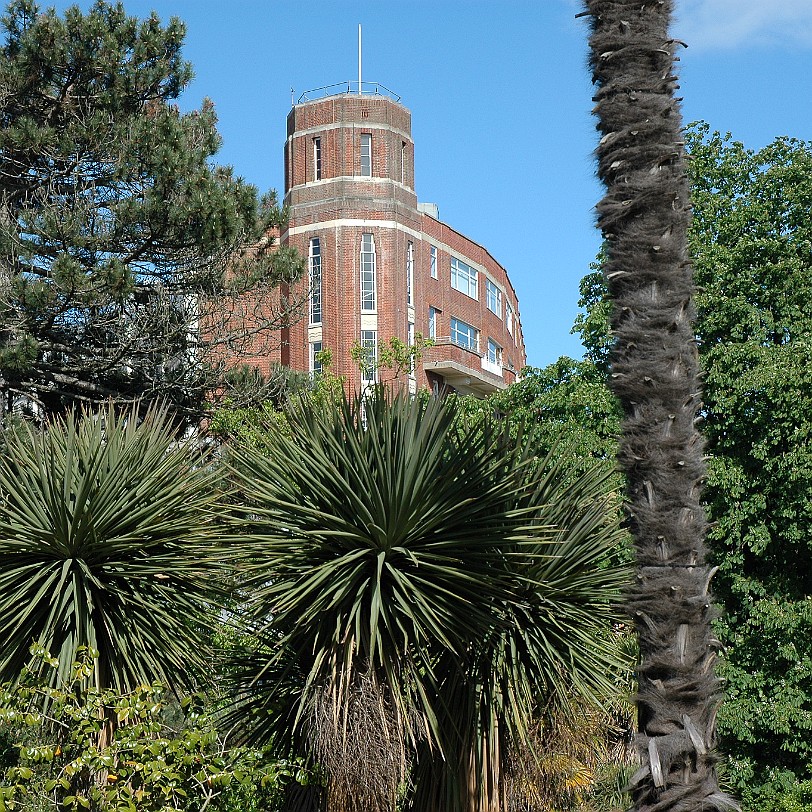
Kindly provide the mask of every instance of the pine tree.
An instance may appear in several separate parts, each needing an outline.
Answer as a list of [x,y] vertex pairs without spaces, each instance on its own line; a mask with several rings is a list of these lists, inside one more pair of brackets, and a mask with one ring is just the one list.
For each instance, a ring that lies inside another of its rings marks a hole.
[[142,22],[127,15],[121,5],[98,1],[86,14],[71,6],[62,18],[52,9],[42,13],[33,0],[12,0],[0,25],[0,381],[7,407],[12,403],[38,404],[39,411],[57,411],[75,403],[166,399],[181,414],[194,418],[209,392],[223,389],[227,355],[265,350],[269,331],[296,315],[298,304],[280,297],[280,285],[298,278],[304,264],[295,252],[277,248],[266,234],[283,219],[273,193],[259,200],[256,189],[211,160],[220,146],[214,109],[208,100],[197,112],[181,113],[175,102],[193,75],[181,54],[185,26],[174,17],[165,27],[154,14]]
[[586,0],[591,22],[591,58],[599,132],[598,170],[607,192],[596,208],[606,243],[605,275],[612,303],[611,325],[616,340],[610,364],[610,386],[624,408],[618,460],[628,479],[629,520],[636,546],[637,580],[626,600],[639,637],[638,744],[643,766],[632,780],[633,800],[637,810],[718,810],[736,805],[719,790],[714,767],[715,721],[719,685],[712,669],[717,645],[711,629],[710,570],[705,560],[706,517],[699,497],[705,471],[702,440],[694,425],[700,404],[699,367],[693,327],[692,269],[687,250],[690,209],[674,71],[676,42],[667,33],[673,10],[673,0]]

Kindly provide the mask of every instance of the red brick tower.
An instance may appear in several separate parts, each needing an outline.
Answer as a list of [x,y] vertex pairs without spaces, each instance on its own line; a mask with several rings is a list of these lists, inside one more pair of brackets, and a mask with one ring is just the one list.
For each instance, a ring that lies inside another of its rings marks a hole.
[[393,337],[412,345],[416,333],[436,340],[411,371],[404,371],[397,381],[410,389],[427,386],[484,395],[511,382],[525,362],[517,298],[504,269],[481,247],[438,220],[437,206],[418,203],[414,188],[414,153],[410,112],[380,85],[367,85],[374,93],[335,93],[308,101],[304,95],[288,114],[285,153],[285,203],[290,209],[289,225],[280,239],[309,257],[310,303],[304,320],[282,331],[281,361],[295,369],[318,371],[318,351],[331,350],[334,373],[345,376],[349,388],[355,390],[374,380],[391,380],[396,373],[390,369],[362,370],[351,357],[352,346],[361,344],[374,359]]

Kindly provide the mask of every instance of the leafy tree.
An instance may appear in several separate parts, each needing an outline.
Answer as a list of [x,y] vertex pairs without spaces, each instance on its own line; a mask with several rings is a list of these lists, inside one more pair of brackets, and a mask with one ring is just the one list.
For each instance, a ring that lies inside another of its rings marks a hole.
[[[804,809],[810,780],[812,694],[809,583],[807,568],[797,565],[809,555],[807,533],[812,492],[810,441],[812,406],[809,395],[809,339],[812,329],[807,303],[812,295],[812,236],[806,212],[812,198],[812,144],[782,137],[757,152],[698,123],[686,131],[694,216],[690,236],[698,287],[696,331],[705,378],[703,416],[709,456],[706,495],[711,521],[712,561],[721,568],[715,583],[724,611],[716,627],[725,646],[721,667],[727,697],[718,714],[722,748],[730,754],[726,772],[749,809]],[[604,284],[596,273],[582,284],[586,317],[594,327],[583,335],[588,355],[603,364],[609,335]]]
[[636,810],[720,810],[736,805],[719,791],[714,765],[715,724],[718,684],[712,668],[715,644],[711,628],[710,569],[705,560],[706,517],[700,498],[705,469],[702,444],[694,424],[699,406],[699,368],[692,321],[692,270],[688,256],[689,198],[673,63],[677,43],[667,34],[674,7],[670,0],[586,0],[591,25],[590,48],[599,132],[598,172],[607,192],[598,205],[598,223],[606,239],[604,271],[611,303],[612,346],[610,386],[620,402],[624,415],[619,444],[619,461],[627,479],[630,527],[635,541],[638,580],[627,596],[627,608],[636,626],[640,647],[637,702],[641,769],[630,781]]
[[89,645],[99,652],[92,681],[96,687],[128,690],[145,681],[159,679],[173,688],[192,685],[207,666],[202,630],[209,617],[209,602],[222,589],[226,551],[221,548],[217,519],[216,471],[191,444],[178,443],[165,412],[150,411],[140,423],[134,411],[117,417],[111,409],[102,414],[56,418],[40,432],[25,425],[6,438],[6,450],[0,458],[0,620],[4,643],[0,655],[0,680],[13,681],[21,674],[32,642],[51,650],[58,664],[53,679],[66,680],[80,647]]
[[263,352],[271,329],[296,316],[302,302],[281,300],[278,286],[301,275],[304,261],[292,250],[275,248],[268,229],[284,220],[273,193],[258,201],[255,188],[210,162],[220,145],[213,105],[207,101],[200,110],[182,115],[174,103],[193,74],[181,55],[184,27],[175,17],[164,28],[154,14],[142,22],[126,15],[122,6],[98,0],[86,15],[74,5],[60,18],[53,9],[41,13],[34,0],[12,0],[0,24],[0,378],[7,405],[23,402],[49,412],[79,402],[168,400],[176,410],[196,418],[207,393],[223,389],[226,356]]
[[[274,758],[265,752],[231,745],[217,732],[199,697],[193,696],[178,705],[160,684],[140,685],[128,692],[88,689],[88,679],[95,670],[95,652],[82,648],[66,682],[53,683],[47,672],[58,669],[58,661],[36,646],[35,659],[46,669],[24,674],[20,682],[0,688],[0,720],[17,738],[13,762],[0,768],[0,812],[60,810],[103,812],[165,812],[169,810],[208,810],[214,812],[264,812],[281,807],[285,784],[308,779],[300,764]],[[113,739],[100,748],[99,733],[105,718],[112,715],[119,721]],[[46,696],[50,706],[48,715],[41,710]]]
[[392,809],[416,758],[414,808],[480,809],[505,808],[504,777],[511,745],[520,741],[545,703],[565,704],[573,692],[589,695],[610,688],[612,669],[623,667],[605,631],[615,616],[611,604],[627,571],[606,561],[622,535],[604,507],[612,494],[604,471],[594,469],[574,484],[563,482],[564,465],[555,453],[539,463],[532,442],[516,442],[502,426],[487,419],[461,420],[456,400],[388,398],[380,392],[360,402],[340,398],[333,409],[316,408],[309,400],[289,412],[290,434],[273,430],[260,454],[255,443],[234,451],[234,470],[247,501],[238,516],[248,558],[241,578],[260,645],[245,663],[256,677],[247,687],[247,706],[260,735],[289,731],[293,745],[322,763],[328,773],[328,808]]

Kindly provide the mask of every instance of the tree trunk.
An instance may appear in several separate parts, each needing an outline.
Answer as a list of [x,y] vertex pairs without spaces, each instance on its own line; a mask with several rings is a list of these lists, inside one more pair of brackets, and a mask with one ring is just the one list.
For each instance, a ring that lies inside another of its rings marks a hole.
[[639,636],[638,747],[643,766],[631,781],[635,810],[717,810],[734,807],[736,803],[719,791],[715,770],[715,719],[719,686],[712,668],[718,643],[712,634],[711,572],[705,562],[706,517],[700,499],[704,467],[702,441],[694,426],[700,404],[699,367],[692,321],[693,280],[687,245],[690,208],[674,70],[675,42],[668,36],[673,0],[585,0],[591,20],[591,59],[600,142],[598,147],[599,175],[607,190],[597,209],[608,257],[604,269],[612,302],[612,328],[616,341],[611,364],[611,387],[622,403],[624,415],[618,460],[628,479],[629,522],[636,544],[637,578],[626,599]]

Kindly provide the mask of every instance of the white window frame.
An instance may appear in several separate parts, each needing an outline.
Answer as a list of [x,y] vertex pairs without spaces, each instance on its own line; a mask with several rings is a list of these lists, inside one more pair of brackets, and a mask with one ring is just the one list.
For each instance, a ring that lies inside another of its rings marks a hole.
[[309,310],[309,323],[313,325],[322,323],[322,267],[320,245],[320,237],[315,237],[310,239],[309,248],[309,287],[310,291]]
[[313,174],[314,180],[322,180],[322,162],[321,139],[320,137],[313,137]]
[[514,317],[515,319],[514,311],[510,303],[506,302],[505,318],[506,328],[509,334],[513,337],[514,331]]
[[473,299],[478,299],[478,273],[476,269],[456,257],[451,257],[450,263],[451,269],[451,287],[463,293]]
[[309,368],[311,375],[317,375],[323,373],[323,366],[317,355],[322,352],[323,346],[323,341],[314,341],[309,343]]
[[406,271],[407,280],[407,305],[412,306],[414,305],[414,247],[412,241],[408,241],[407,246]]
[[489,279],[486,279],[486,287],[487,307],[501,319],[502,315],[502,293],[499,287]]
[[378,376],[377,369],[378,348],[377,343],[377,330],[362,330],[360,334],[360,344],[365,353],[364,364],[361,370],[361,381],[363,386],[375,384]]
[[453,316],[450,321],[450,340],[453,344],[478,353],[479,351],[479,330],[473,326]]
[[409,351],[409,363],[408,370],[409,376],[413,378],[415,373],[415,359],[414,355],[411,351],[415,344],[415,324],[409,321],[407,331],[407,340]]
[[433,279],[438,279],[437,262],[437,250],[436,246],[430,245],[430,274]]
[[428,317],[428,338],[435,341],[437,338],[437,319],[438,315],[441,311],[433,306],[429,306]]
[[489,337],[488,340],[486,358],[489,363],[502,367],[502,347],[493,339]]
[[376,290],[377,266],[376,248],[374,234],[365,233],[361,235],[361,242],[359,258],[360,280],[360,310],[366,313],[377,312],[377,294]]
[[364,132],[360,137],[360,176],[365,177],[372,177],[372,135]]

